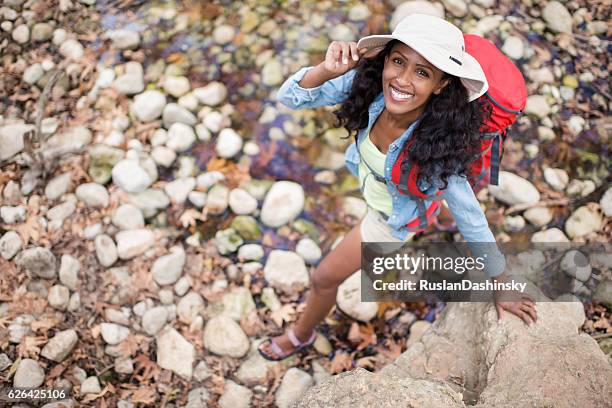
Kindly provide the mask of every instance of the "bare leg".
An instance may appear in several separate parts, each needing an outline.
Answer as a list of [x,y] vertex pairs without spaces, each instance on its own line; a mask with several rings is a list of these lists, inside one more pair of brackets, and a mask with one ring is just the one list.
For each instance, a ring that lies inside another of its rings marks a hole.
[[[306,308],[293,327],[294,332],[300,341],[307,341],[315,326],[325,318],[335,303],[338,286],[352,274],[360,268],[361,262],[361,244],[360,223],[353,227],[336,248],[326,256],[312,273],[309,290],[306,301]],[[291,351],[294,347],[287,335],[284,334],[273,339],[283,351]],[[263,351],[272,356],[276,356],[269,344],[262,345]]]

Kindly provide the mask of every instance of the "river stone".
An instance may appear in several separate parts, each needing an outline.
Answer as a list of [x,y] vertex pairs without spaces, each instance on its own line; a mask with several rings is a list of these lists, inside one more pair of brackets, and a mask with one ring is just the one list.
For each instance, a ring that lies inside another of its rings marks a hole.
[[250,312],[256,309],[256,306],[251,293],[249,289],[242,287],[238,287],[223,296],[222,303],[222,314],[229,317],[238,322],[240,322],[241,318],[245,316]]
[[125,63],[125,73],[117,77],[113,83],[114,88],[121,94],[131,95],[143,92],[145,88],[143,67],[139,62],[133,61]]
[[361,302],[361,271],[357,271],[344,281],[338,288],[336,300],[339,308],[343,312],[355,319],[364,322],[368,322],[375,317],[378,311],[378,304],[374,302]]
[[240,235],[233,228],[230,228],[218,231],[217,231],[215,235],[215,244],[220,254],[224,255],[232,253],[237,251],[237,250],[244,242]]
[[7,231],[0,239],[0,254],[5,260],[9,260],[13,258],[21,249],[22,245],[21,239],[18,233],[14,231]]
[[22,206],[2,206],[0,209],[0,217],[4,223],[9,224],[19,224],[24,222],[26,218],[26,208]]
[[42,356],[50,360],[57,362],[61,362],[71,353],[78,341],[78,337],[76,331],[72,329],[61,331],[55,334],[44,347],[41,352]]
[[526,114],[532,114],[541,119],[546,117],[551,113],[551,109],[547,101],[545,96],[541,95],[530,95],[527,99],[525,110]]
[[214,106],[218,105],[226,99],[228,92],[226,87],[223,83],[214,81],[210,83],[204,87],[194,89],[193,92],[194,96],[203,104],[209,106]]
[[271,59],[265,63],[262,69],[262,81],[264,85],[272,87],[278,85],[283,82],[283,72],[281,63],[275,59]]
[[177,331],[171,327],[167,327],[156,337],[157,349],[157,363],[161,368],[170,370],[185,379],[191,379],[193,372],[193,366],[196,355],[195,347]]
[[89,150],[91,161],[88,173],[94,181],[100,184],[106,184],[111,178],[113,166],[123,159],[125,157],[125,153],[123,150],[103,144],[98,144],[90,147]]
[[520,37],[516,36],[510,36],[505,40],[503,45],[502,50],[507,56],[515,60],[517,60],[523,57],[524,50],[524,46],[523,41]]
[[45,374],[43,370],[40,366],[37,361],[30,359],[22,359],[18,366],[13,379],[13,387],[34,388],[39,387],[44,383]]
[[39,42],[43,42],[48,41],[52,38],[53,32],[53,26],[47,23],[36,23],[32,28],[31,37],[33,41]]
[[117,163],[112,170],[112,178],[114,183],[123,190],[129,193],[137,193],[145,191],[154,181],[151,177],[140,165],[137,160],[125,159]]
[[489,185],[489,192],[498,200],[508,205],[525,204],[535,204],[539,202],[540,198],[540,194],[533,184],[527,180],[519,176],[509,172],[504,171],[500,171],[499,178],[499,186]]
[[463,17],[467,14],[468,10],[466,2],[462,0],[442,0],[442,2],[449,13],[456,17]]
[[606,217],[612,217],[612,187],[611,187],[606,190],[600,201],[600,205],[602,210]]
[[140,36],[138,32],[130,30],[124,29],[111,30],[107,35],[110,39],[114,47],[120,50],[134,49],[138,47],[140,43]]
[[257,200],[253,197],[246,191],[240,188],[234,188],[229,194],[229,205],[232,211],[236,214],[241,215],[245,215],[252,214],[257,208],[258,204]]
[[343,200],[342,207],[343,212],[348,215],[357,219],[362,219],[366,215],[367,209],[367,203],[362,198],[350,196],[346,196]]
[[261,211],[261,219],[264,224],[271,227],[280,227],[295,219],[302,211],[304,207],[305,201],[304,191],[301,185],[297,183],[289,181],[278,181],[269,190],[264,200]]
[[243,144],[243,140],[238,133],[234,130],[230,128],[225,128],[220,131],[215,148],[218,155],[223,158],[231,158],[240,152],[242,148]]
[[243,239],[251,241],[259,240],[261,237],[261,230],[255,218],[251,216],[243,215],[239,215],[234,218],[229,226],[236,231]]
[[570,238],[574,238],[581,237],[590,233],[599,231],[602,225],[603,218],[601,213],[596,209],[591,206],[588,205],[577,208],[567,220],[565,224],[565,231]]
[[393,30],[402,19],[408,15],[417,13],[430,15],[441,18],[444,18],[444,7],[439,3],[435,2],[435,3],[423,0],[413,0],[404,2],[398,5],[393,13],[390,23],[390,29]]
[[168,140],[166,146],[178,152],[183,152],[189,149],[193,144],[196,140],[196,136],[194,131],[192,127],[183,123],[176,123],[172,124],[168,130]]
[[190,292],[181,298],[177,305],[176,312],[178,316],[181,321],[187,324],[191,324],[200,314],[204,309],[204,301],[202,297],[199,293],[195,292]]
[[322,256],[322,252],[318,245],[310,238],[304,238],[299,241],[296,246],[296,253],[300,255],[304,259],[306,263],[311,265],[315,264],[320,260]]
[[84,202],[87,206],[92,207],[99,207],[103,208],[109,206],[109,195],[106,189],[103,185],[96,183],[87,183],[79,185],[76,189],[75,193],[79,200]]
[[80,392],[81,395],[92,394],[97,394],[102,391],[100,383],[98,377],[94,376],[90,376],[81,383]]
[[254,393],[248,388],[240,385],[231,380],[226,380],[224,391],[218,402],[220,408],[249,408],[251,405],[251,400]]
[[69,255],[63,254],[61,258],[59,273],[59,278],[61,283],[65,286],[74,291],[77,289],[78,281],[78,276],[80,269],[80,262],[75,258]]
[[145,224],[143,214],[139,208],[131,204],[123,204],[114,211],[112,215],[112,223],[118,228],[122,230],[129,230],[143,228]]
[[69,59],[77,61],[77,60],[81,59],[84,53],[84,49],[82,45],[77,41],[72,39],[68,39],[62,43],[59,49],[60,54]]
[[549,207],[532,207],[523,214],[524,218],[532,224],[539,227],[546,225],[551,222],[553,218],[553,214]]
[[242,261],[258,261],[264,257],[264,251],[262,246],[258,244],[247,244],[241,246],[238,251],[238,259]]
[[145,332],[150,335],[155,335],[163,328],[166,323],[168,316],[168,312],[166,307],[162,306],[158,306],[150,309],[146,311],[142,317],[142,326]]
[[43,77],[45,71],[43,69],[41,64],[33,64],[27,68],[24,72],[23,77],[23,81],[28,84],[33,85]]
[[69,289],[62,285],[55,285],[50,288],[48,293],[47,300],[50,306],[54,308],[62,311],[67,309],[70,297]]
[[69,190],[72,173],[70,172],[66,172],[57,176],[50,180],[45,189],[45,194],[48,199],[52,201],[59,198]]
[[184,203],[187,199],[188,195],[196,186],[196,182],[194,177],[187,177],[185,178],[180,178],[166,184],[164,190],[170,198],[172,202],[180,204]]
[[21,123],[16,123],[3,126],[0,127],[0,161],[7,160],[24,149],[24,134],[29,131],[34,129],[34,125],[28,125]]
[[542,16],[548,27],[552,31],[558,33],[572,33],[572,17],[566,7],[561,3],[557,1],[551,1],[547,3],[542,12]]
[[557,168],[545,168],[543,173],[545,180],[554,190],[559,191],[563,191],[567,185],[569,181],[569,176],[567,172],[563,169]]
[[197,123],[197,119],[193,113],[181,106],[175,103],[168,103],[163,110],[162,116],[163,126],[169,129],[173,123],[182,123],[189,126],[193,126]]
[[185,94],[189,92],[190,88],[190,83],[187,77],[183,76],[168,76],[164,78],[163,86],[164,90],[169,94],[176,98],[178,98]]
[[588,259],[585,254],[579,251],[572,250],[565,253],[564,257],[562,258],[560,266],[563,271],[570,276],[582,282],[588,281],[591,275],[591,266]]
[[295,367],[290,367],[283,377],[281,384],[275,394],[275,399],[276,405],[280,408],[290,408],[314,383],[312,377],[306,372]]
[[563,232],[557,228],[552,228],[534,233],[531,239],[531,243],[570,243],[569,239],[565,236]]
[[196,208],[200,209],[206,205],[207,197],[207,193],[197,191],[193,191],[188,194],[188,198],[189,202],[193,204]]
[[16,264],[21,267],[27,270],[31,275],[46,279],[51,279],[55,277],[56,273],[56,259],[52,252],[45,248],[39,247],[25,249],[16,257]]
[[44,158],[51,158],[70,153],[78,153],[89,145],[92,140],[92,132],[87,127],[78,125],[70,128],[62,133],[56,134],[49,138],[46,143],[46,148],[42,153]]
[[186,260],[186,256],[183,248],[179,246],[172,248],[170,254],[158,258],[154,263],[151,269],[151,272],[155,281],[160,285],[167,285],[175,283],[180,277]]
[[230,43],[233,39],[236,34],[235,27],[231,25],[220,25],[214,29],[213,33],[213,37],[214,41],[218,44],[223,45]]
[[612,307],[612,283],[608,279],[603,281],[599,282],[593,294],[593,300],[599,302],[603,303],[609,307]]
[[216,316],[209,320],[204,329],[203,340],[205,348],[212,353],[222,356],[227,356],[237,358],[243,357],[249,351],[249,340],[239,324],[235,322],[230,318],[226,316]]
[[[308,286],[309,280],[309,275],[305,264],[303,258],[294,252],[281,250],[271,250],[264,268],[264,276],[269,285],[288,294],[292,294],[301,290]],[[291,274],[286,272],[291,270]]]
[[94,239],[94,243],[96,251],[96,256],[100,264],[104,267],[110,267],[117,261],[118,257],[117,247],[111,237],[105,234],[100,234]]
[[107,323],[105,322],[100,324],[100,332],[104,341],[108,344],[113,345],[117,345],[128,337],[131,331],[126,327],[113,323]]
[[130,203],[141,209],[145,218],[153,217],[159,210],[164,210],[170,205],[170,201],[166,194],[162,190],[156,189],[148,189],[141,193],[130,194],[129,199]]
[[137,229],[135,230],[121,231],[116,234],[117,247],[119,258],[125,260],[133,258],[143,253],[153,246],[155,240],[153,232],[147,229]]
[[219,215],[223,213],[227,208],[229,204],[229,190],[226,186],[219,184],[215,184],[209,191],[207,196],[206,207],[209,213],[213,215]]
[[164,94],[156,90],[149,90],[135,96],[131,108],[132,111],[139,120],[143,122],[149,122],[158,118],[162,113],[166,104],[166,98]]

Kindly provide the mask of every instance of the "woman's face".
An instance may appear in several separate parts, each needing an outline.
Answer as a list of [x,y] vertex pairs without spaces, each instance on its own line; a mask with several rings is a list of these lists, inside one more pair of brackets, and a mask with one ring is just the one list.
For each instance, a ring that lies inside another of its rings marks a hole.
[[404,43],[397,43],[386,57],[382,76],[383,88],[386,109],[392,114],[400,116],[409,115],[416,119],[424,110],[427,102],[432,94],[439,94],[449,81],[448,79],[442,79],[445,73],[434,66],[415,51]]

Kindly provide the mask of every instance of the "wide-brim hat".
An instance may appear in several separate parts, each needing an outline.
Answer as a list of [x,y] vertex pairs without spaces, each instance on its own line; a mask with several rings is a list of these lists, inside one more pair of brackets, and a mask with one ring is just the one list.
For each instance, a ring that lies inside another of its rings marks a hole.
[[473,101],[485,93],[489,87],[482,68],[476,59],[466,52],[463,35],[460,29],[444,19],[424,14],[411,14],[402,19],[390,35],[372,35],[361,38],[357,44],[357,48],[373,49],[378,48],[382,49],[388,42],[394,39],[399,40],[413,49],[433,65],[445,72],[459,78],[468,91],[469,101]]

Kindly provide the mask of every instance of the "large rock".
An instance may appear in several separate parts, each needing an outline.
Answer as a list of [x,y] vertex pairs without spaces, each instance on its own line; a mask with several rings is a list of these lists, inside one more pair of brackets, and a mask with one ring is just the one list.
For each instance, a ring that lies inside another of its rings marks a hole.
[[226,316],[218,316],[213,318],[206,324],[203,335],[204,347],[213,353],[222,356],[227,356],[237,358],[243,357],[249,349],[249,341],[246,335],[240,326],[230,318]]
[[272,250],[269,255],[264,270],[264,277],[272,287],[276,288],[286,293],[291,294],[303,289],[309,284],[309,275],[306,267],[303,258],[294,252],[281,250]]
[[498,200],[508,205],[523,204],[536,204],[540,199],[540,194],[533,184],[527,180],[519,176],[509,172],[501,171],[499,175],[499,186],[489,185],[489,192]]
[[49,341],[41,351],[41,355],[46,358],[58,362],[63,361],[71,352],[78,341],[78,337],[76,331],[72,329],[70,329],[59,332],[51,339]]
[[157,345],[157,362],[161,368],[170,370],[182,377],[186,379],[190,379],[192,375],[196,352],[195,347],[173,328],[168,327],[158,335],[156,339]]
[[264,200],[261,211],[261,219],[264,224],[271,227],[279,227],[295,219],[302,211],[304,207],[305,201],[304,191],[301,185],[297,183],[289,181],[278,181],[269,190]]
[[285,374],[280,385],[275,394],[276,404],[279,408],[290,408],[314,383],[312,377],[307,373],[295,367],[291,367]]
[[498,323],[494,305],[482,302],[450,303],[426,333],[393,362],[374,375],[361,369],[335,376],[331,380],[309,390],[296,406],[300,407],[315,406],[324,400],[326,406],[370,406],[376,397],[376,407],[396,407],[398,399],[409,401],[413,406],[464,407],[463,401],[478,408],[493,407],[569,406],[605,406],[612,391],[612,368],[593,338],[579,330],[585,319],[582,303],[578,302],[537,302],[538,322],[529,328],[516,316],[506,313],[502,322]]

